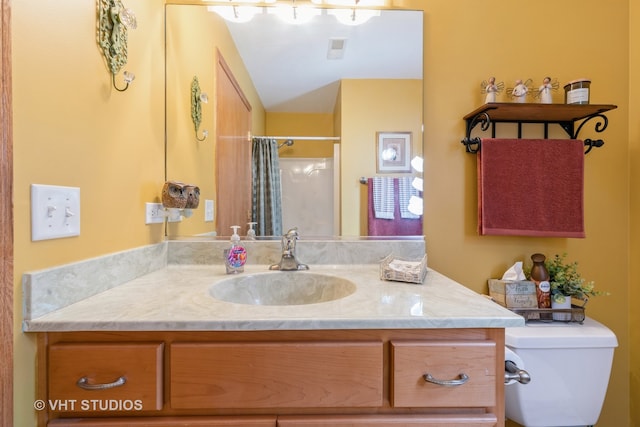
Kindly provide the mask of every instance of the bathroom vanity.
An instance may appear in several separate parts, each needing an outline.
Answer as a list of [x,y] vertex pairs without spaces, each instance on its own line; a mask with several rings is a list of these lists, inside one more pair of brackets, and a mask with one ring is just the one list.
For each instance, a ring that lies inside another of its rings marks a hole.
[[283,288],[311,273],[321,277],[348,280],[354,287],[325,302],[267,305],[260,299],[238,303],[221,300],[213,290],[229,281],[222,265],[173,264],[38,317],[25,319],[25,330],[38,334],[38,397],[45,403],[38,416],[40,426],[314,426],[504,426],[504,328],[523,325],[522,318],[431,269],[422,285],[380,280],[377,264],[311,265],[311,272],[265,272],[267,265],[249,265],[243,274],[251,282],[263,283],[266,275],[281,275]]

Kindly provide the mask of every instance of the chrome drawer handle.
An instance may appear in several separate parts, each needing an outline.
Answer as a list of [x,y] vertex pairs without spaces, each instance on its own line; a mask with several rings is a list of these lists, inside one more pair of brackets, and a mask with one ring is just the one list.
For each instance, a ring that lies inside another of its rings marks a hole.
[[126,383],[126,377],[122,376],[118,378],[118,379],[111,383],[101,384],[88,384],[88,377],[83,377],[78,380],[76,384],[79,387],[85,390],[104,390],[122,386]]
[[431,383],[444,386],[460,386],[466,383],[470,379],[465,373],[460,374],[458,379],[448,380],[439,380],[433,377],[431,374],[427,373],[423,377],[425,381]]

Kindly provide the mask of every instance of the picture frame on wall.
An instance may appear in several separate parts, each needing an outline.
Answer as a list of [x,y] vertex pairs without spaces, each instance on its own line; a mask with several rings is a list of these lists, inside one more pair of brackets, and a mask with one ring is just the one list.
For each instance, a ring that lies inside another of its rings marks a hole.
[[377,139],[376,143],[377,153],[377,173],[411,173],[411,168],[410,162],[411,156],[411,142],[412,136],[411,132],[377,132]]

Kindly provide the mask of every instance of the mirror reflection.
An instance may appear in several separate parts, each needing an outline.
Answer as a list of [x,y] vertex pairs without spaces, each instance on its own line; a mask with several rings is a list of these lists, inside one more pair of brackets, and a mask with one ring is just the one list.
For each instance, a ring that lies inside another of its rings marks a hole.
[[[406,199],[421,194],[411,185],[420,174],[410,165],[411,158],[422,155],[422,90],[423,15],[421,11],[383,10],[360,25],[345,25],[326,9],[320,9],[305,23],[287,23],[271,11],[278,7],[261,8],[248,22],[236,23],[224,18],[209,6],[177,4],[166,6],[166,179],[197,184],[200,189],[200,204],[191,217],[168,223],[168,237],[203,235],[230,236],[230,225],[241,225],[240,235],[245,237],[249,222],[255,222],[258,235],[278,235],[296,225],[302,237],[389,235],[422,235],[422,216],[406,217]],[[256,184],[256,145],[266,145],[278,160],[277,171]],[[270,186],[281,191],[281,209],[268,207]],[[191,86],[195,76],[198,82],[197,103]]]

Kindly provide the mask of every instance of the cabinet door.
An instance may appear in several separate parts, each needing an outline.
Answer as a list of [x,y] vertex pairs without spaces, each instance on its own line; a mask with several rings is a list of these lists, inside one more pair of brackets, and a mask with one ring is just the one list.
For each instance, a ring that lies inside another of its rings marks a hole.
[[134,418],[90,419],[72,419],[68,420],[62,419],[54,420],[48,423],[48,427],[116,427],[120,426],[133,427],[276,427],[276,417],[271,415],[264,416],[228,416],[206,417],[176,417],[158,418],[154,417]]
[[[454,342],[450,341],[416,342],[392,342],[392,405],[396,407],[494,407],[496,400],[496,343],[489,341],[468,341]],[[427,373],[432,379],[432,383],[425,379]],[[467,381],[461,380],[466,375]]]
[[80,412],[84,413],[95,412],[99,413],[112,412],[136,412],[158,410],[162,409],[163,401],[163,343],[59,343],[49,347],[48,384],[48,409],[55,412]]
[[380,427],[414,427],[425,426],[468,427],[489,427],[496,426],[497,422],[496,417],[491,414],[481,414],[477,415],[366,415],[351,415],[337,416],[331,415],[323,416],[319,415],[315,416],[282,416],[278,417],[277,427],[367,427],[371,426]]
[[295,408],[304,407],[315,408],[338,407],[380,407],[383,403],[383,342],[266,342],[259,343],[175,343],[171,345],[170,357],[171,361],[170,396],[171,408],[271,408],[284,407]]

